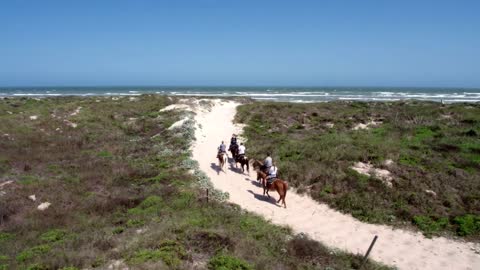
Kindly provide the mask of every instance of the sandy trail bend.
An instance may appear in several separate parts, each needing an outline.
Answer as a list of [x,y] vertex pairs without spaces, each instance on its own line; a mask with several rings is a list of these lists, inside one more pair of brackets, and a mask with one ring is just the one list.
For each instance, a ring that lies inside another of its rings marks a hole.
[[216,188],[230,194],[229,200],[247,210],[261,215],[277,224],[290,226],[297,233],[302,232],[330,247],[337,248],[353,253],[364,253],[375,234],[380,236],[369,258],[404,270],[423,269],[449,269],[480,269],[480,255],[475,253],[474,249],[480,249],[476,244],[450,240],[442,237],[427,239],[422,234],[396,229],[386,226],[362,223],[351,216],[343,214],[315,201],[307,196],[300,196],[290,189],[286,196],[287,210],[276,205],[274,200],[278,199],[278,193],[270,192],[273,198],[269,202],[262,194],[262,190],[256,183],[256,174],[252,170],[249,175],[240,173],[230,166],[225,172],[217,173],[216,156],[216,149],[223,139],[227,144],[232,134],[241,131],[232,123],[238,104],[230,101],[218,102],[209,110],[198,111],[195,119],[198,125],[195,133],[197,140],[193,150],[193,156],[199,163],[200,167],[210,178]]

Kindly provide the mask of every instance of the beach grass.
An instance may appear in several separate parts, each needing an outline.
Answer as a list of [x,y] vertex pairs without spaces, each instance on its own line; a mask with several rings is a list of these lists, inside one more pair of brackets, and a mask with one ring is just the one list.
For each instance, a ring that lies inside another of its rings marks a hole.
[[[302,193],[306,192],[316,199],[366,222],[396,225],[404,227],[416,227],[428,236],[444,234],[460,236],[473,241],[480,239],[480,104],[457,104],[443,105],[435,102],[402,101],[398,102],[335,102],[307,104],[255,102],[239,106],[236,121],[247,125],[244,131],[249,156],[258,159],[263,159],[269,151],[273,153],[273,158],[279,168],[280,176]],[[364,174],[353,167],[359,162],[371,169]],[[389,171],[391,187],[385,181],[387,177],[378,174],[371,170]]]
[[[206,179],[190,158],[190,145],[193,140],[193,126],[190,120],[175,130],[168,127],[190,114],[178,111],[159,111],[164,107],[176,102],[175,98],[155,95],[146,95],[137,97],[65,97],[36,99],[24,98],[0,99],[0,184],[4,183],[0,190],[0,269],[104,269],[110,267],[128,267],[136,269],[350,269],[358,267],[361,260],[360,256],[329,249],[303,235],[295,235],[289,228],[276,226],[223,200],[222,194],[213,192],[207,204],[204,188]],[[369,261],[364,269],[389,269]],[[42,211],[36,207],[47,202],[51,204]]]

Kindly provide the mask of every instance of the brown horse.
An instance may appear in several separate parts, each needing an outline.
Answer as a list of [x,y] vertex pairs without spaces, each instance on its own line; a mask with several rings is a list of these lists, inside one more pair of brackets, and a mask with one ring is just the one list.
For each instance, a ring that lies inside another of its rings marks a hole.
[[227,163],[227,157],[226,153],[219,153],[217,156],[217,157],[219,161],[219,166],[221,170],[225,172],[224,168],[226,163]]
[[276,190],[278,193],[280,198],[277,202],[278,204],[281,200],[283,204],[286,209],[286,206],[285,199],[288,186],[287,182],[277,178],[276,180],[267,187],[268,183],[267,182],[267,174],[261,171],[262,170],[257,170],[257,179],[258,181],[262,180],[262,184],[264,192],[263,195],[265,195],[265,194],[269,197],[270,197],[268,193],[269,190]]

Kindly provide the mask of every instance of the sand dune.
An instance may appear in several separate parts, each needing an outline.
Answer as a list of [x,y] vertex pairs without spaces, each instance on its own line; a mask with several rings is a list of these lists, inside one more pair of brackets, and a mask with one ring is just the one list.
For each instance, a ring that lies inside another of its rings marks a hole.
[[354,253],[364,253],[375,235],[380,236],[370,256],[374,260],[406,270],[421,269],[433,269],[437,270],[446,269],[480,269],[480,255],[474,252],[479,250],[478,244],[456,241],[441,237],[430,239],[425,238],[422,234],[401,230],[397,230],[387,226],[367,224],[359,221],[350,216],[331,209],[327,205],[318,203],[309,197],[298,195],[291,188],[286,196],[287,210],[274,203],[278,196],[275,192],[270,192],[274,197],[269,200],[262,195],[262,190],[255,179],[256,175],[252,170],[249,174],[242,174],[231,165],[226,172],[218,172],[215,158],[216,149],[222,140],[228,141],[232,133],[241,132],[240,128],[232,123],[238,103],[217,100],[215,105],[209,110],[198,111],[195,119],[197,123],[196,136],[197,140],[193,150],[193,156],[199,163],[201,168],[210,178],[216,188],[230,194],[230,201],[239,205],[245,209],[261,215],[277,224],[290,226],[297,233],[302,232],[332,248],[337,248]]

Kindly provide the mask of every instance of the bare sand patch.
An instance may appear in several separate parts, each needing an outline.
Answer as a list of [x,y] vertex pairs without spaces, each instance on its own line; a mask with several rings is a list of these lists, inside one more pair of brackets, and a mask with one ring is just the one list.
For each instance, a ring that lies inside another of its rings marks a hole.
[[50,202],[43,202],[45,203],[40,203],[42,204],[38,205],[37,209],[41,211],[43,211],[49,208],[51,204]]
[[391,175],[390,171],[373,167],[374,166],[369,163],[357,162],[350,168],[352,169],[359,173],[370,177],[371,176],[375,176],[382,180],[384,184],[390,188],[393,187],[392,182],[393,178]]
[[82,108],[83,107],[78,107],[69,115],[71,116],[75,116],[79,114]]
[[365,123],[359,123],[352,128],[352,130],[356,130],[369,129],[370,127],[374,127],[379,125],[383,123],[382,121],[378,121],[370,120],[370,121],[364,124]]
[[172,124],[168,129],[168,130],[172,130],[173,129],[182,127],[186,121],[187,122],[190,118],[188,117],[186,117]]

